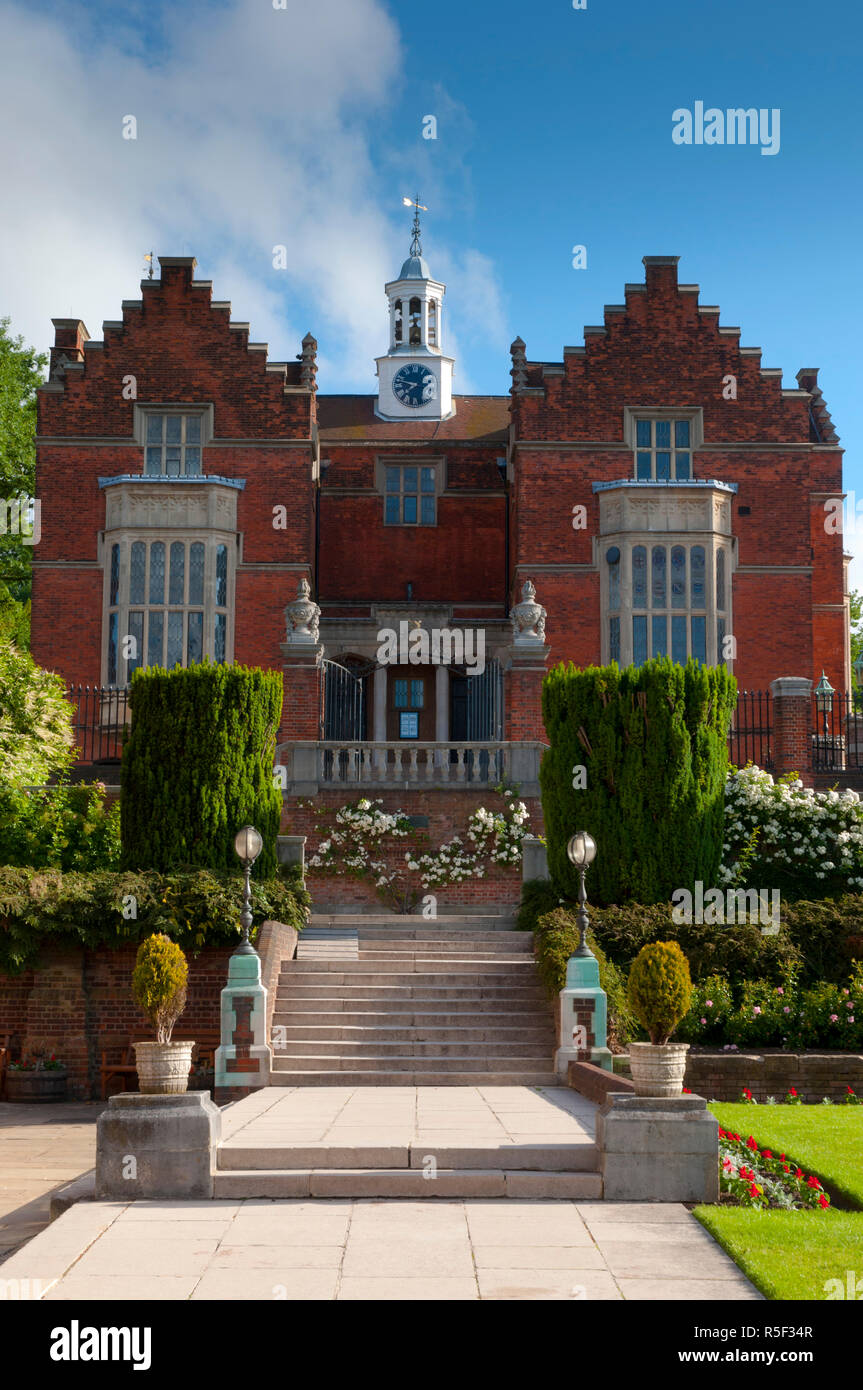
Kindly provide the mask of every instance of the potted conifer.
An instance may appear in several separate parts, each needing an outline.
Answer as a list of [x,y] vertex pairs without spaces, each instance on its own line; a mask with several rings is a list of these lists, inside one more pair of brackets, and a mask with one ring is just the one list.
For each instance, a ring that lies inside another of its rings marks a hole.
[[648,1033],[650,1041],[631,1043],[629,1049],[631,1073],[637,1095],[649,1097],[670,1097],[682,1094],[688,1047],[687,1043],[671,1043],[669,1039],[675,1028],[689,1010],[692,990],[688,962],[677,942],[655,942],[642,948],[631,967],[627,988],[629,1001],[633,1011]]
[[171,1036],[174,1025],[185,1007],[188,966],[181,948],[166,935],[157,933],[144,941],[139,947],[132,979],[133,996],[156,1030],[156,1041],[134,1043],[140,1094],[176,1094],[187,1091],[194,1041],[172,1041]]

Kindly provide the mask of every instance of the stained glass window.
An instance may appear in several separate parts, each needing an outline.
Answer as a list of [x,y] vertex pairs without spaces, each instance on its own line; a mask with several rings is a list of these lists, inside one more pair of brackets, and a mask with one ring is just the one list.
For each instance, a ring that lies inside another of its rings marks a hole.
[[117,604],[119,595],[119,580],[120,548],[118,544],[114,544],[111,549],[110,591],[109,596],[109,603],[112,607]]
[[616,546],[612,546],[605,554],[609,569],[609,594],[608,607],[611,612],[617,611],[620,606],[620,549]]
[[664,547],[655,546],[652,551],[652,569],[651,608],[664,608],[666,604],[666,552]]
[[692,547],[690,554],[691,593],[691,607],[695,609],[703,609],[705,605],[705,551],[703,546],[697,545]]
[[686,608],[686,552],[684,546],[673,546],[671,552],[671,608]]
[[633,619],[633,664],[640,667],[647,659],[647,617],[635,615]]
[[620,663],[620,619],[619,615],[610,616],[609,625],[609,631],[610,645],[609,658],[610,662],[615,662]]
[[188,631],[187,664],[201,663],[203,654],[203,613],[199,611],[190,611],[188,617]]
[[716,606],[719,611],[724,611],[725,607],[725,553],[723,549],[718,549],[716,556]]
[[633,607],[637,609],[647,607],[647,571],[646,547],[640,545],[633,548],[632,555],[633,591]]

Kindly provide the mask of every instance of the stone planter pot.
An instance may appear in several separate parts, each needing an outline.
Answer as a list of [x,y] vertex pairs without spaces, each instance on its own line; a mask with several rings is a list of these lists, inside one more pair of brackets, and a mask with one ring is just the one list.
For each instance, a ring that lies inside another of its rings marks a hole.
[[136,1042],[134,1046],[140,1093],[146,1095],[180,1094],[187,1091],[194,1041],[172,1041],[168,1043],[148,1042]]
[[681,1095],[689,1045],[685,1043],[670,1043],[659,1045],[643,1042],[630,1043],[629,1052],[630,1067],[636,1095],[640,1096],[665,1098]]
[[6,1098],[8,1102],[20,1102],[43,1103],[61,1101],[65,1100],[68,1074],[66,1069],[58,1070],[21,1071],[9,1069],[6,1075]]

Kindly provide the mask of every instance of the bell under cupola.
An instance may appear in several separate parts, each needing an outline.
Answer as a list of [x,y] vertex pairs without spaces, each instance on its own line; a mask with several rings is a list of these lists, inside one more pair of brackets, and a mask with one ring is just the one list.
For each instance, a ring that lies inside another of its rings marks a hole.
[[418,197],[414,200],[404,199],[405,205],[414,207],[414,219],[410,253],[396,279],[385,286],[389,307],[390,345],[387,354],[376,359],[379,382],[376,413],[380,418],[399,421],[414,419],[439,420],[450,418],[455,412],[452,396],[452,379],[454,360],[442,353],[442,314],[445,285],[433,279],[422,252],[419,212],[423,209]]

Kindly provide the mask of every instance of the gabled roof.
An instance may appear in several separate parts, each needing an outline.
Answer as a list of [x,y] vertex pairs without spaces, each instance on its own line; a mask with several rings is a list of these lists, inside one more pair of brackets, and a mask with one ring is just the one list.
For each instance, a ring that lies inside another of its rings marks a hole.
[[446,421],[416,421],[394,422],[381,420],[375,414],[376,395],[330,395],[319,393],[317,397],[317,414],[319,435],[322,445],[364,440],[387,442],[469,441],[475,443],[486,441],[505,445],[508,437],[510,400],[509,396],[453,396],[456,414]]

